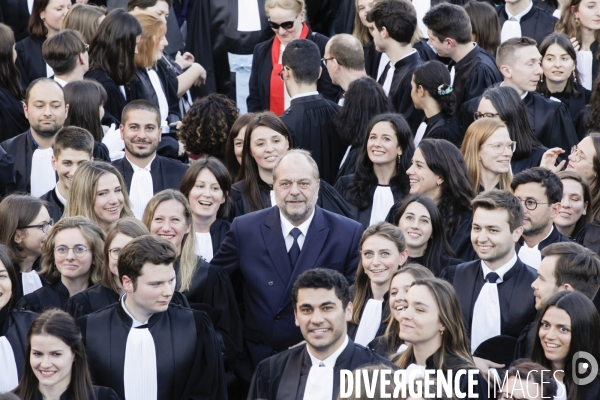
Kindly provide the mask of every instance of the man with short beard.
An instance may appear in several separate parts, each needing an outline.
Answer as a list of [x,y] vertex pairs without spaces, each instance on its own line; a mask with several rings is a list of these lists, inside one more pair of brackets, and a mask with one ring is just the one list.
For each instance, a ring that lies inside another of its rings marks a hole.
[[290,150],[279,159],[273,170],[273,185],[277,206],[254,212],[235,218],[218,252],[210,263],[223,267],[231,278],[240,307],[244,328],[244,339],[247,350],[246,358],[236,364],[236,373],[244,382],[249,383],[256,365],[264,359],[302,341],[303,337],[299,328],[295,325],[291,293],[293,284],[298,276],[309,269],[320,267],[336,270],[344,275],[349,282],[353,283],[359,258],[358,245],[364,228],[357,222],[322,209],[316,205],[319,187],[319,177],[318,166],[306,150]]
[[124,107],[121,117],[120,132],[125,145],[125,157],[112,163],[121,173],[127,186],[132,210],[136,218],[141,220],[146,206],[154,194],[166,189],[179,189],[181,180],[187,168],[186,165],[177,160],[156,155],[162,132],[160,114],[158,107],[152,103],[145,100],[136,100],[129,103]]
[[51,79],[45,78],[39,78],[31,83],[26,92],[23,106],[25,115],[31,125],[29,130],[0,144],[7,154],[12,157],[15,163],[16,181],[14,191],[24,191],[29,192],[34,196],[41,196],[55,187],[57,180],[51,161],[53,153],[52,147],[54,140],[54,135],[62,128],[68,112],[68,106],[65,102],[64,90],[58,83]]

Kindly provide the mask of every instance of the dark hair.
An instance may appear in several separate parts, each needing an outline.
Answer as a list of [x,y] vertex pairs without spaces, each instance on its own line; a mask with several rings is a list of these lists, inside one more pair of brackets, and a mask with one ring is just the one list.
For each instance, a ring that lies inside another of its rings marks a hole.
[[600,79],[593,80],[594,81],[589,104],[585,107],[590,110],[584,117],[584,132],[600,132]]
[[65,29],[61,31],[49,38],[43,43],[42,48],[43,59],[53,70],[56,75],[63,75],[71,72],[76,69],[79,55],[86,52],[86,44],[81,34],[74,30]]
[[170,9],[172,6],[172,0],[128,0],[127,7],[127,11],[132,11],[137,7],[143,10],[144,9],[155,6],[159,1],[162,1],[166,3]]
[[551,398],[557,395],[558,385],[556,381],[549,370],[545,369],[545,367],[539,364],[526,359],[518,359],[513,362],[505,375],[505,382],[512,377],[519,379],[523,379],[530,380],[536,384],[540,388],[538,393],[542,393],[542,398]]
[[447,3],[440,3],[429,10],[423,18],[423,23],[428,27],[439,40],[443,42],[447,38],[451,38],[460,44],[470,43],[472,39],[471,34],[471,24],[469,16],[463,7]]
[[464,211],[471,210],[471,201],[473,197],[473,184],[463,156],[455,145],[443,139],[425,139],[420,142],[418,147],[421,151],[429,169],[435,174],[442,178],[440,202],[438,208],[444,222],[444,232],[448,241],[452,238],[461,219],[461,215]]
[[190,165],[182,178],[180,185],[180,190],[185,197],[189,198],[190,192],[194,186],[197,178],[199,174],[202,170],[207,169],[214,175],[220,187],[224,194],[225,202],[221,204],[217,212],[217,217],[222,218],[226,218],[232,205],[232,201],[230,197],[231,185],[231,178],[226,168],[220,160],[214,157],[208,156],[201,158]]
[[356,37],[349,34],[342,33],[334,36],[328,41],[330,56],[336,59],[339,65],[343,66],[351,70],[360,71],[365,70],[365,59],[363,47],[360,42]]
[[0,261],[6,269],[9,278],[11,282],[11,287],[12,292],[11,297],[7,304],[8,310],[12,310],[15,306],[17,301],[16,296],[16,292],[18,284],[17,279],[17,275],[12,261],[9,254],[10,250],[6,246],[5,244],[0,244]]
[[555,307],[564,311],[571,317],[571,340],[564,365],[564,375],[563,382],[567,388],[567,398],[577,400],[582,398],[580,388],[573,380],[574,375],[573,364],[575,353],[581,351],[589,353],[596,360],[600,359],[600,342],[590,338],[595,338],[600,329],[600,317],[596,308],[592,301],[583,294],[576,291],[562,291],[552,296],[538,315],[535,331],[536,333],[531,356],[531,360],[540,364],[547,368],[552,370],[552,363],[545,355],[541,341],[538,335],[547,310],[551,307]]
[[494,86],[485,90],[481,97],[490,101],[502,120],[506,124],[511,139],[516,142],[516,149],[512,157],[512,162],[524,159],[529,157],[533,150],[533,147],[541,144],[535,136],[529,123],[527,111],[524,103],[515,89],[507,86]]
[[589,183],[592,200],[590,205],[593,219],[600,219],[600,133],[594,132],[588,134],[592,141],[595,151],[595,155],[592,161],[593,168],[596,175],[595,179]]
[[16,66],[13,56],[13,48],[15,44],[14,34],[11,28],[4,24],[0,23],[0,87],[4,88],[17,100],[21,101],[23,98],[23,91],[20,84],[20,73]]
[[[398,145],[402,150],[402,154],[396,162],[396,170],[394,175],[390,181],[390,185],[398,187],[406,194],[409,190],[409,185],[408,178],[406,174],[407,169],[410,168],[412,157],[414,153],[414,145],[412,132],[405,119],[400,114],[382,114],[372,118],[367,128],[366,137],[369,137],[376,124],[383,122],[388,122],[394,131],[397,139]],[[375,173],[373,164],[368,155],[368,139],[363,141],[357,160],[355,175],[352,183],[348,186],[344,192],[344,197],[347,201],[361,209],[367,208],[372,202],[372,191],[378,186],[378,179]]]
[[54,137],[53,152],[55,158],[58,158],[63,150],[68,149],[85,152],[89,155],[90,160],[93,154],[94,139],[90,132],[85,129],[75,126],[64,126]]
[[36,79],[30,83],[25,92],[25,101],[26,106],[30,97],[31,92],[38,84],[45,83],[52,84],[59,88],[60,90],[63,94],[63,100],[65,97],[65,93],[64,89],[58,82],[53,79],[42,77]]
[[432,231],[431,237],[429,238],[423,259],[423,263],[425,267],[432,271],[435,276],[439,277],[444,267],[441,259],[442,255],[454,256],[454,253],[449,244],[444,233],[444,229],[442,219],[439,211],[434,202],[428,196],[424,195],[415,194],[404,199],[394,216],[394,225],[398,226],[401,218],[410,204],[416,202],[424,206],[427,210],[430,216]]
[[[545,37],[539,46],[539,50],[542,56],[545,57],[547,50],[551,45],[556,44],[562,48],[569,56],[573,60],[575,67],[577,64],[577,57],[576,52],[567,34],[554,32]],[[573,72],[574,73],[568,74],[567,82],[565,87],[564,92],[568,97],[578,97],[582,94],[577,89],[578,85],[576,83],[579,78],[579,73],[576,67]],[[547,86],[547,80],[541,79],[540,80],[537,85],[537,91],[546,96],[550,96],[552,95]]]
[[101,142],[104,136],[104,132],[102,127],[99,108],[104,105],[107,100],[107,93],[103,86],[99,83],[90,79],[82,79],[84,80],[70,82],[64,87],[65,93],[65,101],[69,106],[69,110],[65,121],[65,125],[71,125],[83,128],[90,132],[95,141]]
[[390,100],[381,87],[376,81],[369,77],[364,77],[351,82],[344,96],[344,105],[335,117],[335,121],[337,128],[337,132],[344,142],[355,147],[361,147],[366,137],[368,124],[374,116],[385,113],[391,113],[395,112]]
[[267,127],[282,135],[289,142],[289,148],[293,148],[292,138],[285,124],[272,112],[267,111],[265,112],[257,113],[247,126],[244,142],[242,161],[242,166],[238,180],[245,180],[245,185],[244,194],[245,194],[250,212],[263,209],[267,206],[263,202],[260,192],[260,187],[259,183],[261,179],[259,173],[258,166],[251,152],[251,137],[254,130],[259,127]]
[[17,267],[25,258],[22,254],[24,247],[15,241],[15,237],[17,230],[29,225],[37,217],[41,210],[45,206],[45,202],[38,198],[33,196],[20,194],[12,194],[4,198],[0,204],[0,226],[3,226],[0,230],[0,242],[7,246],[12,263]]
[[368,13],[366,17],[368,22],[373,22],[377,30],[380,31],[385,27],[391,38],[397,42],[405,44],[410,44],[417,25],[417,19],[415,9],[411,3],[407,1],[387,0],[383,0],[375,3],[372,8]]
[[123,109],[121,117],[121,121],[122,125],[126,125],[128,115],[131,111],[142,110],[150,112],[155,114],[158,127],[162,126],[161,125],[161,117],[159,108],[153,103],[149,101],[141,99],[137,99],[139,100],[134,100],[128,103]]
[[109,13],[99,26],[95,36],[90,43],[89,62],[89,69],[101,69],[118,85],[127,85],[134,77],[137,69],[134,61],[136,42],[137,36],[142,34],[142,28],[136,18],[125,11],[120,9],[115,9]]
[[177,257],[177,252],[175,246],[170,242],[160,237],[149,235],[139,237],[135,238],[122,248],[119,253],[118,262],[119,279],[122,281],[123,276],[127,276],[133,283],[134,291],[137,287],[137,278],[142,275],[142,271],[144,264],[149,263],[157,265],[169,265],[174,263]]
[[562,199],[563,185],[561,180],[557,175],[545,168],[541,167],[533,167],[520,172],[514,176],[511,184],[511,188],[514,192],[518,186],[533,182],[538,183],[545,188],[545,194],[549,202],[553,204],[556,203],[560,203]]
[[287,67],[292,71],[294,81],[299,84],[304,84],[308,85],[317,83],[321,69],[321,54],[317,45],[312,41],[304,39],[297,39],[292,41],[286,46],[282,56],[282,66]]
[[508,214],[508,221],[511,232],[521,226],[524,216],[523,210],[520,200],[510,192],[506,190],[501,190],[493,189],[480,194],[472,200],[473,214],[478,208],[482,208],[486,210],[506,210]]
[[36,38],[41,39],[45,39],[48,31],[41,17],[41,12],[45,10],[50,2],[50,0],[34,0],[30,16],[28,22],[28,31],[30,36]]
[[292,290],[292,298],[295,309],[298,301],[298,293],[300,289],[319,289],[334,290],[337,298],[341,300],[343,306],[345,309],[350,301],[350,291],[348,281],[340,272],[327,268],[315,268],[304,272],[299,276],[294,283]]
[[247,114],[240,115],[234,123],[228,134],[225,145],[225,158],[226,166],[233,181],[237,182],[240,169],[240,164],[237,160],[235,153],[235,140],[242,128],[246,127],[255,116],[255,113],[245,113]]
[[453,92],[441,96],[438,91],[440,88],[445,89],[451,85],[451,80],[450,73],[445,65],[437,60],[432,60],[419,65],[413,70],[413,80],[416,87],[421,86],[438,103],[441,112],[445,118],[451,118],[455,115],[456,102],[456,98]]
[[477,44],[483,49],[492,55],[495,56],[497,48],[500,44],[500,37],[501,29],[498,16],[494,8],[489,3],[472,0],[463,6],[470,19],[472,32],[475,35]]
[[512,66],[516,60],[516,52],[520,49],[533,46],[533,47],[537,47],[537,43],[534,39],[526,37],[517,37],[509,39],[504,42],[498,47],[496,60],[496,64],[499,70],[502,65]]
[[557,242],[550,245],[541,250],[542,257],[557,256],[556,266],[554,272],[557,288],[568,283],[577,291],[581,292],[591,300],[593,300],[600,286],[600,259],[594,252],[575,242]]
[[74,355],[74,360],[72,366],[70,383],[67,389],[68,398],[86,400],[91,398],[95,400],[91,376],[88,367],[86,352],[79,327],[71,315],[59,309],[50,309],[45,311],[36,318],[29,330],[26,363],[19,386],[14,391],[23,400],[36,400],[39,385],[39,381],[32,369],[29,359],[32,351],[31,340],[33,336],[52,336],[62,341],[69,346]]
[[[581,175],[577,172],[573,170],[565,170],[557,173],[558,176],[561,180],[561,182],[565,180],[571,180],[576,182],[580,185],[583,195],[583,202],[587,204],[590,210],[592,210],[592,204],[593,204],[590,190],[589,186],[585,181]],[[592,212],[589,212],[584,215],[582,215],[576,223],[572,232],[571,237],[575,238],[582,228],[590,222],[593,218]],[[563,184],[563,197],[564,195],[564,182]]]
[[100,24],[100,17],[106,17],[106,7],[89,4],[77,3],[72,5],[64,19],[62,25],[62,29],[71,29],[79,32],[83,37],[85,42],[90,44]]
[[222,159],[225,154],[225,144],[227,139],[227,135],[238,116],[239,112],[234,101],[221,94],[212,93],[205,97],[196,101],[193,104],[182,120],[182,125],[179,131],[179,138],[185,145],[187,151],[194,154],[201,154],[214,156]]

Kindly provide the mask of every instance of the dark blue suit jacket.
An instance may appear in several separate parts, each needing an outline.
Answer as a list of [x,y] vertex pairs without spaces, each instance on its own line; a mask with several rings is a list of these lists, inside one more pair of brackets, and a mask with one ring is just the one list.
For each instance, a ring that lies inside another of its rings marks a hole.
[[317,206],[298,260],[293,271],[289,260],[281,227],[280,213],[277,206],[236,217],[218,252],[210,263],[223,267],[230,276],[238,299],[242,303],[240,309],[243,318],[244,338],[250,358],[248,365],[241,368],[240,374],[249,381],[256,365],[264,359],[302,341],[303,337],[299,328],[295,324],[291,293],[294,282],[300,274],[310,269],[320,267],[333,269],[340,272],[352,283],[354,279],[359,258],[358,245],[363,232],[363,226],[357,222],[322,209]]

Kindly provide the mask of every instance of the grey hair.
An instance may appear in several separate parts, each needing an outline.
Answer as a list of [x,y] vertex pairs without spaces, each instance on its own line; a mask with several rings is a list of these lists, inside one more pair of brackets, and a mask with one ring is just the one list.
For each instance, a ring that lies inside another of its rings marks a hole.
[[304,156],[307,160],[311,166],[313,171],[313,176],[318,182],[320,178],[318,166],[314,159],[312,157],[309,151],[301,149],[291,149],[286,152],[283,156],[278,159],[274,167],[272,172],[273,178],[273,182],[275,182],[277,178],[276,172],[279,166],[283,159],[289,155],[294,154],[298,154]]

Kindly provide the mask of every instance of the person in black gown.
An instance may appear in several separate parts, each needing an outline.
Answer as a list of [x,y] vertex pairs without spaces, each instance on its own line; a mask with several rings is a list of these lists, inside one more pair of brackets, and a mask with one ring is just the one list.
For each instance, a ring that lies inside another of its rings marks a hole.
[[[555,25],[558,19],[550,13],[541,9],[534,5],[532,0],[517,0],[496,8],[501,28],[501,36],[507,39],[514,37],[529,37],[534,39],[537,43],[541,43],[544,38],[553,33]],[[516,19],[517,24],[507,23],[511,17]]]
[[335,185],[336,189],[350,205],[353,212],[352,218],[358,221],[365,227],[384,221],[393,205],[401,201],[409,190],[409,184],[406,172],[410,165],[414,150],[411,130],[404,118],[396,114],[383,114],[372,118],[367,129],[367,140],[363,142],[358,158],[355,174],[341,177]]
[[40,313],[46,309],[55,308],[63,308],[70,297],[84,290],[100,281],[100,272],[103,262],[104,234],[100,228],[84,217],[68,217],[60,220],[50,231],[44,243],[42,258],[42,269],[40,273],[49,284],[25,296],[17,303],[17,308],[29,310]]
[[252,121],[255,115],[254,113],[247,113],[238,117],[228,134],[225,146],[225,164],[230,175],[233,184],[239,180],[239,174],[242,162],[242,157],[245,134],[247,125]]
[[181,180],[180,191],[188,200],[193,214],[196,245],[196,254],[209,263],[215,253],[216,254],[231,224],[225,219],[230,211],[232,204],[230,196],[231,188],[231,179],[226,168],[217,158],[208,156],[200,159],[192,164],[188,169]]
[[498,19],[498,15],[495,8],[484,1],[470,1],[463,5],[470,19],[474,41],[484,50],[494,57],[496,53],[497,48],[500,44],[500,24]]
[[[23,400],[53,399],[76,400],[118,400],[119,396],[112,389],[105,387],[93,386],[88,364],[88,360],[80,329],[73,318],[63,311],[59,310],[48,310],[36,318],[29,331],[27,348],[28,354],[25,370],[18,386],[14,391]],[[43,372],[52,370],[56,376],[51,379]]]

